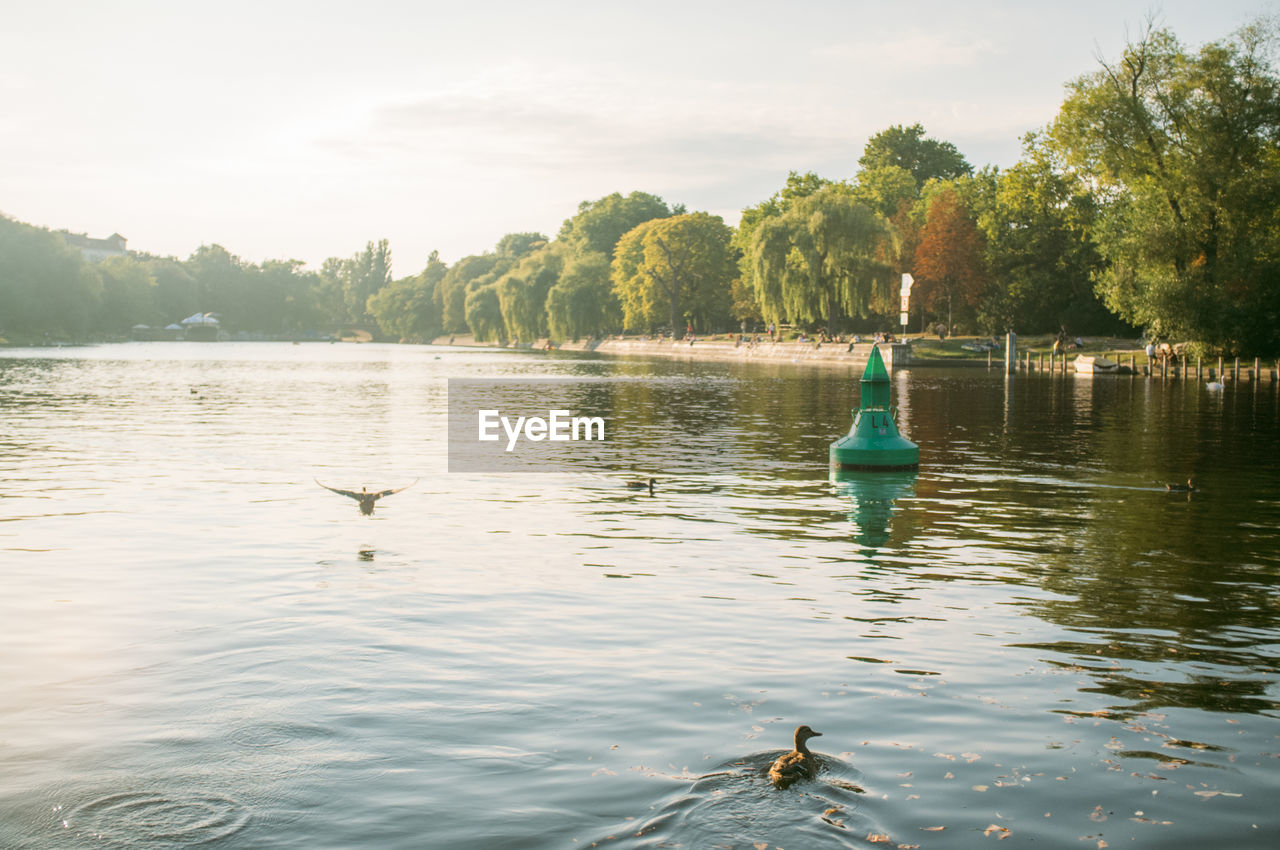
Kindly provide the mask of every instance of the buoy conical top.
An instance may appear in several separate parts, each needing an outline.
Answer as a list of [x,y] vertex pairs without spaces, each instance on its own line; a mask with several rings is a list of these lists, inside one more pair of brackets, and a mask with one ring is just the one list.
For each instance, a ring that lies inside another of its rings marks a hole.
[[871,349],[871,354],[861,379],[861,391],[860,408],[888,408],[890,399],[890,379],[877,345]]

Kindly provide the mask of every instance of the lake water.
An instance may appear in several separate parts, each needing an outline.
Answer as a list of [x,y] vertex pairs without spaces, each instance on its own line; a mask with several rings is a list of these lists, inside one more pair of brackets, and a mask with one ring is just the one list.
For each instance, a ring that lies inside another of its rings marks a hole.
[[[0,352],[0,847],[13,848],[220,846],[254,848],[886,847],[969,848],[998,840],[1044,847],[1274,847],[1280,828],[1280,408],[1274,383],[1241,384],[1213,394],[1197,381],[1021,376],[971,369],[898,371],[892,380],[903,432],[922,446],[919,474],[829,478],[826,446],[849,427],[858,371],[798,366],[690,363],[408,346],[159,343]],[[447,473],[446,378],[553,377],[626,382],[612,416],[648,436],[629,461],[537,474]],[[802,722],[822,732],[818,778],[779,792],[761,774]],[[380,502],[372,516],[312,480],[343,488],[415,486]],[[1200,492],[1171,495],[1162,484],[1192,475]],[[653,474],[654,496],[623,484]],[[684,470],[691,439],[705,463]]]

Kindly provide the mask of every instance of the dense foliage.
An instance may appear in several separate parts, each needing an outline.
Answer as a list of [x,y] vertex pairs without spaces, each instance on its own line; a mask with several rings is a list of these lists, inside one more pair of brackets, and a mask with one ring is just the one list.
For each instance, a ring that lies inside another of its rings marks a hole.
[[793,171],[773,197],[744,209],[738,227],[645,192],[615,193],[581,204],[552,240],[539,233],[507,233],[488,251],[445,264],[435,252],[419,273],[394,279],[388,241],[371,241],[355,256],[327,259],[316,271],[295,260],[243,261],[219,245],[203,245],[185,260],[136,254],[90,263],[59,234],[0,216],[0,338],[23,340],[126,336],[137,324],[164,326],[197,312],[214,312],[228,330],[283,336],[357,326],[410,342],[467,333],[492,342],[577,339],[621,331],[716,332],[773,322],[832,332],[897,328],[899,308],[896,281],[905,272],[917,279],[909,310],[914,330],[940,322],[953,332],[1050,331],[1091,334],[1141,331],[1229,353],[1280,354],[1280,79],[1271,63],[1277,40],[1261,23],[1192,51],[1166,30],[1149,28],[1116,59],[1072,83],[1058,116],[1047,128],[1026,135],[1021,161],[1007,169],[973,168],[952,143],[929,137],[921,124],[892,126],[868,139],[851,177],[835,179]]

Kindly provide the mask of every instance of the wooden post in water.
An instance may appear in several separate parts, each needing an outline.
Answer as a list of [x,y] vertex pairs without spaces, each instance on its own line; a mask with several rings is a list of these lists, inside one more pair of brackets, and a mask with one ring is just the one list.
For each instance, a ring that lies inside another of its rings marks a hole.
[[1256,382],[1261,380],[1260,363],[1260,358],[1255,357],[1252,381],[1253,380]]
[[1007,334],[1005,352],[1005,367],[1006,373],[1011,374],[1016,372],[1016,334],[1008,330]]
[[1239,373],[1240,369],[1239,364],[1239,357],[1237,356],[1234,361],[1233,376],[1234,381],[1239,381]]
[[1196,376],[1197,380],[1200,380],[1202,376],[1202,357],[1199,355],[1197,355]]
[[1217,380],[1221,381],[1225,381],[1225,375],[1223,359],[1220,355],[1218,359],[1217,372],[1218,377]]

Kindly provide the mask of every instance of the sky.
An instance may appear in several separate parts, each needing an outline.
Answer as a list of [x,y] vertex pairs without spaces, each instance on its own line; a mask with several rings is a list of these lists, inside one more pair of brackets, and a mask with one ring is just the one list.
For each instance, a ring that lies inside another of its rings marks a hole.
[[537,231],[552,237],[583,201],[639,190],[737,222],[741,209],[772,196],[793,169],[837,180],[853,177],[866,139],[891,125],[921,123],[929,136],[953,142],[974,166],[1016,163],[1023,135],[1052,121],[1070,80],[1097,69],[1099,56],[1114,59],[1152,13],[1190,46],[1218,39],[1263,15],[1280,15],[1280,0],[1007,2],[865,2],[861,0],[577,2],[437,2],[430,0],[339,2],[116,0],[112,3],[0,0],[0,214],[40,226],[103,237],[118,231],[134,250],[185,258],[202,244],[219,244],[249,262],[296,258],[316,269],[326,257],[354,255],[370,240],[389,239],[396,277],[418,273],[434,249],[446,263],[491,249],[505,233]]

